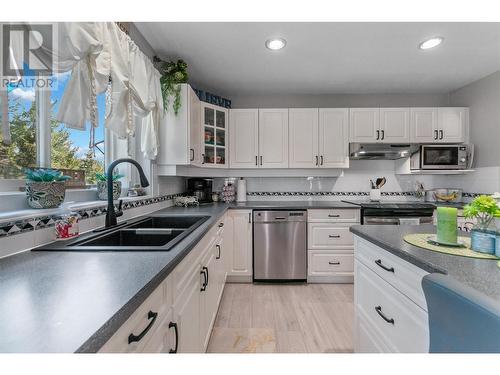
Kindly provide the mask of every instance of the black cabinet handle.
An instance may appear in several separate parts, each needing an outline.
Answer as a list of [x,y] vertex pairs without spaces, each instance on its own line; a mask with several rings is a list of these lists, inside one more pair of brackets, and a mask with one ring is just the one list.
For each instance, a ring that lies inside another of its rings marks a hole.
[[217,244],[216,247],[218,250],[218,256],[217,254],[216,259],[220,259],[221,257],[221,246]]
[[255,165],[258,166],[258,157],[256,154],[255,159]]
[[341,216],[337,214],[338,215],[329,214],[328,217],[331,218],[337,218]]
[[340,265],[340,261],[339,263],[338,261],[332,262],[330,260],[329,265]]
[[191,155],[190,160],[190,161],[194,161],[194,150],[192,147],[190,150]]
[[383,265],[381,260],[379,259],[375,261],[375,265],[376,264],[383,269],[389,272],[390,272],[394,273],[395,271],[393,267],[390,267],[390,268]]
[[338,235],[329,235],[329,238],[339,238],[342,236]]
[[444,131],[442,130],[439,131],[440,136],[439,139],[442,140],[443,140],[444,136]]
[[260,164],[262,167],[263,163],[263,156],[260,156]]
[[209,284],[209,271],[207,267],[202,267],[205,268],[206,272],[206,286],[210,285]]
[[218,227],[221,228],[224,226],[224,223],[219,223]]
[[319,164],[319,158],[316,154],[315,159],[315,165],[318,166]]
[[131,343],[140,341],[147,333],[151,328],[157,319],[158,313],[150,310],[148,313],[148,320],[151,320],[150,321],[146,328],[138,335],[137,336],[132,333],[129,335],[128,340],[128,344],[132,344]]
[[202,154],[202,164],[205,164],[205,154]]
[[323,155],[321,155],[320,158],[320,165],[323,165]]
[[208,270],[207,267],[202,267],[202,271],[201,269],[200,274],[202,274],[204,278],[204,281],[200,289],[201,292],[205,291],[208,284],[208,276],[205,270]]
[[375,309],[379,316],[383,318],[387,323],[395,325],[393,324],[395,323],[394,319],[390,318],[388,318],[382,313],[382,309],[381,306],[376,306]]
[[382,133],[381,140],[383,140],[385,139],[385,130],[381,130],[381,135]]
[[437,140],[438,138],[438,130],[434,130],[434,140]]
[[251,213],[249,213],[248,216],[248,223],[251,223]]
[[174,349],[170,349],[168,353],[173,354],[177,353],[179,340],[178,330],[178,326],[177,323],[171,322],[170,322],[168,327],[170,328],[168,329],[174,328],[175,338],[175,345]]
[[380,138],[380,130],[377,130],[376,133],[377,133],[376,140],[379,140]]

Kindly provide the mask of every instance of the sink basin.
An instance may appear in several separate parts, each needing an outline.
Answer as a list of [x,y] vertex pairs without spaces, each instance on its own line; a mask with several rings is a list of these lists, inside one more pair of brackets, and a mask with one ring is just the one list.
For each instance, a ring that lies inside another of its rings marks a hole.
[[54,242],[54,243],[34,249],[32,251],[169,251],[179,242],[191,233],[210,217],[208,216],[166,215],[140,218],[117,228],[107,230],[97,234],[93,233],[74,240]]

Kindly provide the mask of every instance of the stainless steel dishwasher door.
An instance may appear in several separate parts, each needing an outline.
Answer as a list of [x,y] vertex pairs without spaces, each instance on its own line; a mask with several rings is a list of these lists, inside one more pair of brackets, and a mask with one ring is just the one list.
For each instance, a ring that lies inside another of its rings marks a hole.
[[306,221],[306,211],[302,210],[284,211],[280,210],[264,211],[255,210],[253,214],[254,220],[254,280],[305,280],[307,276]]

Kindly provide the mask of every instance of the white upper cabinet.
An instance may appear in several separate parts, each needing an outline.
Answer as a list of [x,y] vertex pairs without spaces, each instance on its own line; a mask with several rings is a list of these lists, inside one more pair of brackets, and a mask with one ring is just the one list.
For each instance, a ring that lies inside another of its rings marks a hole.
[[259,144],[259,113],[258,109],[232,109],[230,112],[230,123],[229,127],[230,141],[230,168],[258,168]]
[[380,112],[379,108],[350,108],[350,134],[349,138],[350,142],[363,143],[372,143],[377,142],[380,138],[379,116]]
[[468,108],[456,107],[440,107],[438,108],[415,108],[411,109],[410,124],[410,141],[413,143],[462,143],[467,141],[468,115]]
[[171,108],[166,112],[164,119],[159,127],[159,141],[160,145],[157,160],[157,165],[201,165],[201,103],[193,89],[187,84],[181,84],[181,108],[176,116]]
[[448,143],[461,143],[466,141],[466,126],[468,115],[468,108],[450,107],[443,107],[438,109],[439,142]]
[[314,168],[319,166],[319,154],[318,149],[319,145],[318,138],[319,131],[318,122],[318,108],[313,108],[301,109],[292,107],[289,111],[289,168]]
[[409,143],[409,108],[350,108],[350,142],[363,143]]
[[436,142],[439,136],[438,129],[438,108],[412,108],[410,111],[410,143],[429,143]]
[[409,108],[380,108],[380,134],[379,141],[383,143],[408,143],[410,139],[409,132],[409,121],[410,113]]
[[326,168],[345,168],[349,167],[348,146],[349,148],[349,135],[348,133],[349,125],[348,121],[349,117],[349,110],[341,108],[321,108],[319,112],[319,166]]
[[288,108],[284,109],[259,109],[259,167],[264,168],[288,168]]

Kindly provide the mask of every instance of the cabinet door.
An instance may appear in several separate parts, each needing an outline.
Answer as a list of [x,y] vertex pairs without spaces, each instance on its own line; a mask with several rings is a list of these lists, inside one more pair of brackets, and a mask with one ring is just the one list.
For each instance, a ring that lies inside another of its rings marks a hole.
[[201,138],[202,132],[200,131],[201,127],[201,102],[195,92],[189,87],[188,93],[189,101],[188,105],[189,107],[189,145],[190,143],[189,152],[189,160],[191,165],[200,166],[202,162],[202,145]]
[[412,108],[410,111],[410,143],[432,143],[437,141],[439,136],[438,129],[438,112],[437,108]]
[[259,118],[257,109],[232,109],[230,112],[230,168],[258,168],[258,122]]
[[349,142],[348,127],[349,127],[348,120],[349,113],[348,109],[339,109],[319,109],[319,161],[320,167],[329,168],[344,168],[349,166],[348,146]]
[[460,143],[465,142],[465,134],[466,112],[465,108],[442,107],[444,108],[438,108],[438,125],[440,133],[439,136],[439,141],[446,143]]
[[[230,271],[228,275],[232,281],[251,280],[252,274],[252,251],[253,247],[252,242],[252,210],[230,210],[228,218],[232,222],[233,232],[232,250],[230,253],[231,262],[230,263]],[[243,277],[241,280],[238,280],[239,275]]]
[[383,143],[409,143],[409,108],[380,108],[380,141]]
[[200,332],[200,285],[201,287],[199,271],[197,267],[195,275],[193,274],[184,293],[177,298],[174,304],[174,322],[177,324],[179,337],[178,350],[179,353],[198,353],[202,352]]
[[289,164],[290,168],[314,168],[319,166],[318,141],[318,109],[302,109],[294,108],[289,110]]
[[217,281],[217,300],[220,301],[224,286],[226,277],[226,257],[227,257],[224,239],[223,237],[220,237],[215,245],[215,253]]
[[227,120],[228,114],[227,109],[210,104],[202,103],[203,141],[202,166],[207,167],[215,167],[222,168],[227,167],[226,147],[227,125]]
[[374,143],[380,140],[379,112],[380,112],[378,108],[351,108],[349,117],[350,125],[350,135],[349,140],[350,142],[365,143]]
[[199,318],[200,322],[200,335],[202,347],[202,351],[205,351],[209,341],[212,325],[214,321],[217,310],[218,298],[218,280],[216,260],[215,258],[214,243],[210,243],[210,249],[202,263],[202,265],[206,274],[206,278],[207,282],[205,287],[200,288],[200,300],[200,314]]
[[288,109],[259,109],[259,166],[262,168],[288,168]]

